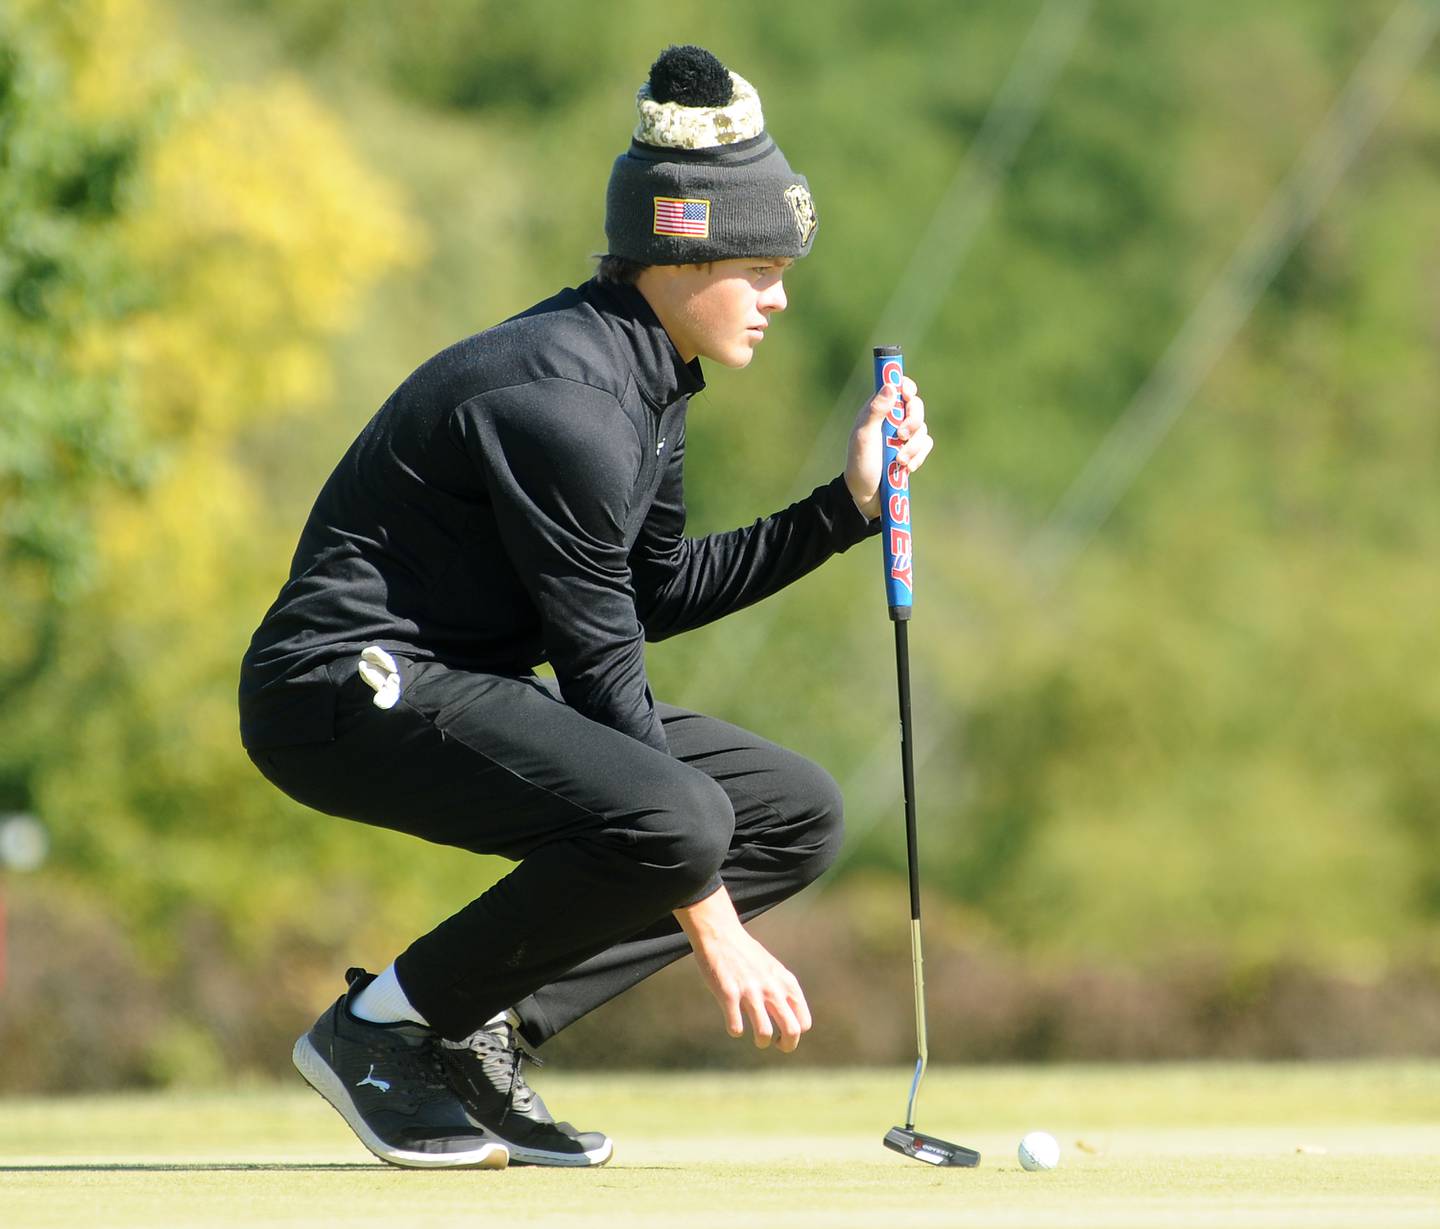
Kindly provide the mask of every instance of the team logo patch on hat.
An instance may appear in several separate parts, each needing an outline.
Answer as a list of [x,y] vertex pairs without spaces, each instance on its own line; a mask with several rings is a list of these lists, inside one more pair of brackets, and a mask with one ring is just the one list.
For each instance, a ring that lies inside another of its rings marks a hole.
[[659,235],[709,238],[710,200],[700,199],[654,197],[653,233]]
[[808,243],[818,224],[818,220],[811,195],[803,184],[795,184],[786,189],[785,198],[793,211],[802,246]]

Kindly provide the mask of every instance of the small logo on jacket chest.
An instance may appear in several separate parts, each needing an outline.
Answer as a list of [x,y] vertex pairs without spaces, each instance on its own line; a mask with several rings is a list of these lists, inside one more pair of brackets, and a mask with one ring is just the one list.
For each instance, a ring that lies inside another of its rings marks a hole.
[[661,455],[666,445],[666,438],[661,438],[658,443],[656,449],[656,453],[657,457]]

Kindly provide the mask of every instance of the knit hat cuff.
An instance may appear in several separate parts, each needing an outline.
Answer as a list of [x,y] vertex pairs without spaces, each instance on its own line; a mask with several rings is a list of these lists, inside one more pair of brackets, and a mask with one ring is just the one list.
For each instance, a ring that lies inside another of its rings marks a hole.
[[615,161],[607,196],[606,230],[610,254],[654,265],[694,263],[745,257],[804,257],[812,246],[818,222],[806,179],[794,171],[767,135],[742,150],[731,145],[725,152],[736,157],[738,166],[706,160],[655,160],[652,150],[636,147]]

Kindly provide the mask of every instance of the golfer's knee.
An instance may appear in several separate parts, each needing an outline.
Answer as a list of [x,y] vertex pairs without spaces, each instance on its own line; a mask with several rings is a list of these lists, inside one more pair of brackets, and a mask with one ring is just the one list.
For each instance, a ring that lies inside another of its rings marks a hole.
[[695,772],[667,790],[664,806],[651,811],[646,822],[643,854],[653,880],[663,883],[667,892],[688,897],[710,883],[722,866],[734,837],[735,817],[731,802],[721,787],[703,773]]

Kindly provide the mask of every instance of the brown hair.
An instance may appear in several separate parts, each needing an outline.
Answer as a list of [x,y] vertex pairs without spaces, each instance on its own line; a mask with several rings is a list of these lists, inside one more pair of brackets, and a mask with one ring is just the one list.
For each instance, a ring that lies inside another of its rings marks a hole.
[[599,257],[595,276],[598,281],[617,285],[635,285],[640,274],[649,266],[641,262],[622,257],[607,254]]

